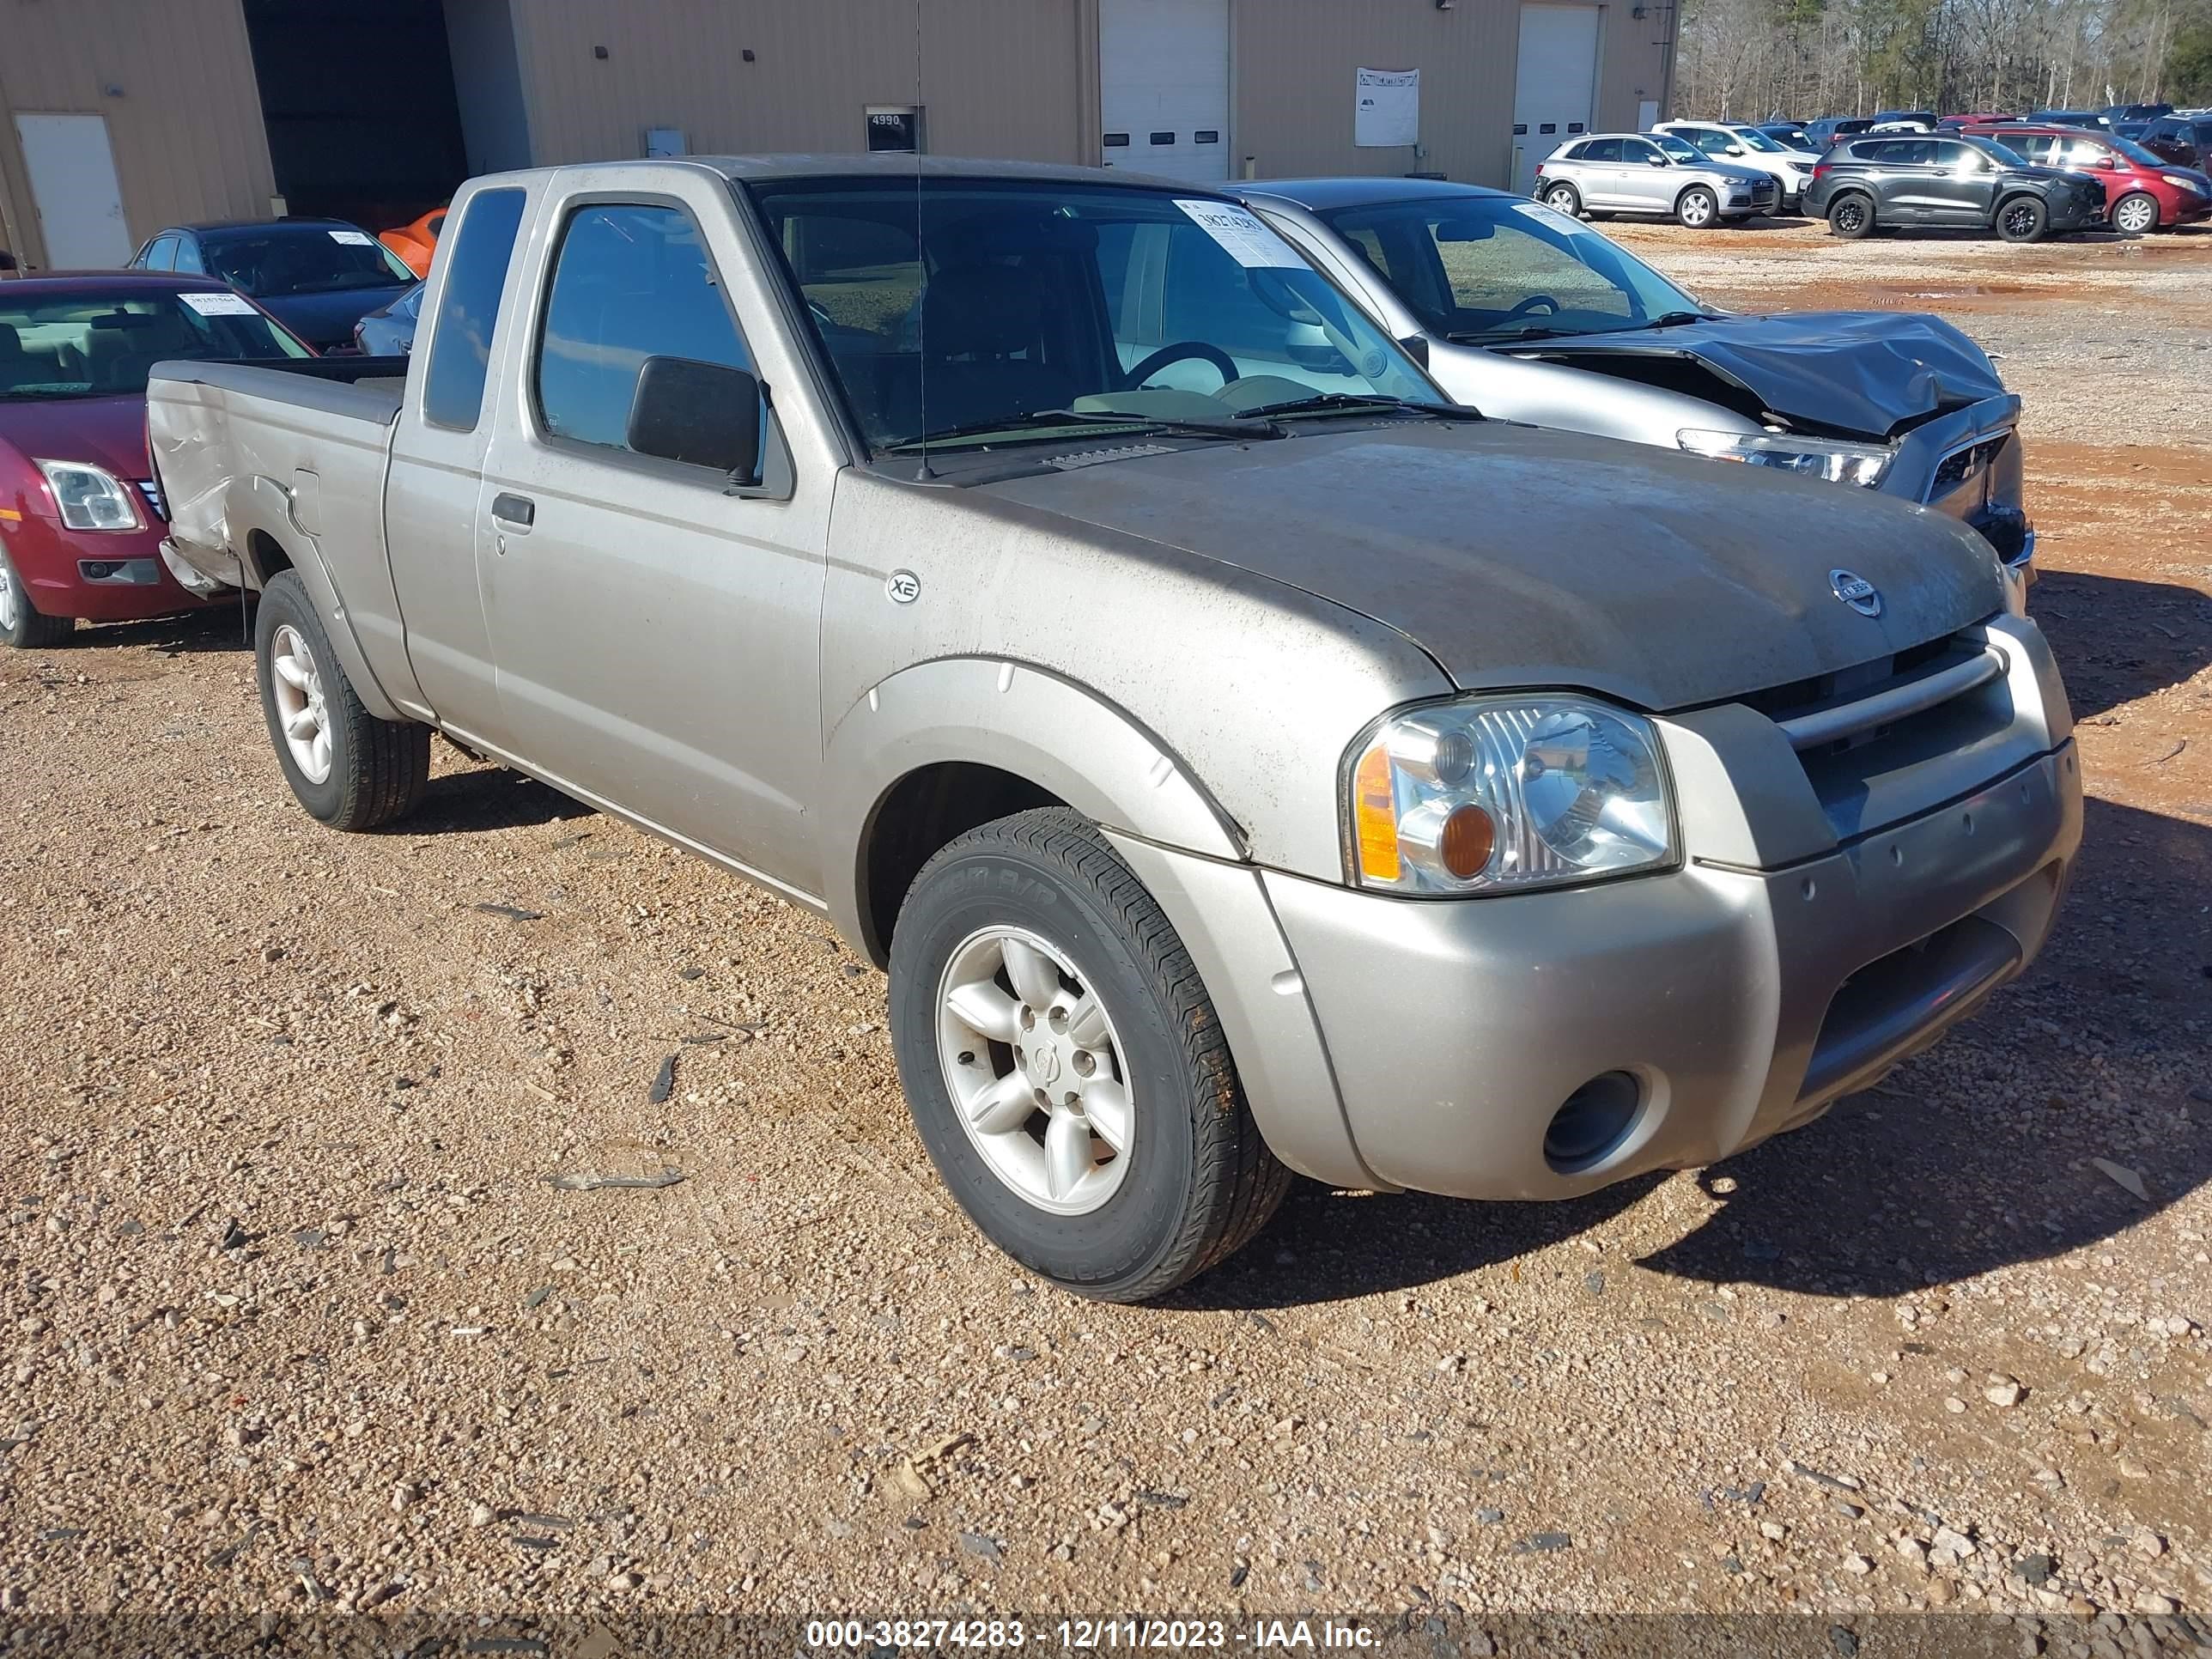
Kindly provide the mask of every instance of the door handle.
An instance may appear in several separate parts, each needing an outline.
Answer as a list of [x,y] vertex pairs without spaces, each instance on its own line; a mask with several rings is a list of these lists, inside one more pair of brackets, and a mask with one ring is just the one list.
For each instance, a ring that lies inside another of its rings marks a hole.
[[491,503],[491,514],[494,520],[510,529],[526,532],[534,525],[535,505],[532,500],[514,494],[503,492],[495,495]]

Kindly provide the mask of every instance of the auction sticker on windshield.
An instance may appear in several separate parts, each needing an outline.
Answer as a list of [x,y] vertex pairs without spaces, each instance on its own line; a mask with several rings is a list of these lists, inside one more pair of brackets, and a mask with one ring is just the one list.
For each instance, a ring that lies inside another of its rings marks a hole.
[[244,296],[231,293],[212,292],[185,292],[178,296],[185,305],[203,317],[231,316],[252,316],[257,314],[255,308]]
[[1249,211],[1227,204],[1178,198],[1175,204],[1203,229],[1241,265],[1249,268],[1306,269],[1305,262],[1285,240]]
[[1530,202],[1516,202],[1511,204],[1514,210],[1560,231],[1577,234],[1594,235],[1598,234],[1577,219],[1539,203]]
[[328,233],[334,242],[348,246],[370,246],[374,245],[373,239],[363,232],[354,230],[333,230]]

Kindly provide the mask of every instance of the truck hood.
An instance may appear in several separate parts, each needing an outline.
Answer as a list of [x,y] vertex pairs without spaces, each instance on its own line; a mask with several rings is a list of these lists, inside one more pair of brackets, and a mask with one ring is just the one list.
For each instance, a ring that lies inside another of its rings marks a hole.
[[[1864,492],[1626,444],[1504,424],[1392,423],[1238,446],[1218,444],[977,484],[981,495],[1261,574],[1347,607],[1396,629],[1421,646],[1462,688],[1583,687],[1651,711],[1704,704],[1853,666],[1941,636],[1999,611],[2003,582],[1985,542],[1941,516]],[[1829,580],[1832,569],[1853,572],[1880,588],[1884,609],[1869,619],[1838,599]],[[1146,625],[1135,607],[1121,624]]]
[[[1726,316],[1660,329],[1549,341],[1512,353],[1650,382],[1653,359],[1693,362],[1772,412],[1832,434],[1887,440],[1904,426],[1937,411],[2005,394],[1998,373],[1983,350],[1959,329],[1935,316],[1872,312],[1810,312],[1767,316]],[[1693,382],[1674,388],[1699,393]]]

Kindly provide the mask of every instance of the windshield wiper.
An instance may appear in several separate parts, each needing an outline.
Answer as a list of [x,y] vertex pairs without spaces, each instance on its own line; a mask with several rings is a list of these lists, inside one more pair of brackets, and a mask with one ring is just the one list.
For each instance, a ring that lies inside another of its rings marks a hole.
[[1678,310],[1667,313],[1638,326],[1644,329],[1667,328],[1692,323],[1717,319],[1714,314],[1695,311]]
[[[946,428],[884,447],[887,453],[910,452],[939,444],[1004,434],[1026,434],[1015,441],[1025,442],[1050,441],[1060,430],[1079,428],[1139,430],[1166,435],[1217,437],[1237,440],[1282,438],[1287,434],[1270,422],[1244,415],[1219,422],[1151,416],[1121,411],[1082,412],[1066,410],[1048,410]],[[1030,432],[1039,428],[1053,428],[1052,432]]]
[[1401,398],[1387,394],[1353,394],[1340,392],[1322,392],[1309,397],[1257,405],[1243,412],[1249,417],[1259,417],[1352,412],[1366,409],[1402,410],[1416,413],[1462,419],[1478,418],[1473,410],[1443,403]]

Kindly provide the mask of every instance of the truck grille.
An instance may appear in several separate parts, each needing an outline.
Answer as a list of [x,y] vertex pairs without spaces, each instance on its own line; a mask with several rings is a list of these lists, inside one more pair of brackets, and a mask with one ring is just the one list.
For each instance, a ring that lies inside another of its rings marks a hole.
[[1932,641],[1848,669],[1741,699],[1773,720],[1795,750],[1837,836],[1846,841],[1926,804],[1924,787],[1955,787],[1957,757],[2002,738],[2014,720],[2005,651],[1974,631]]

